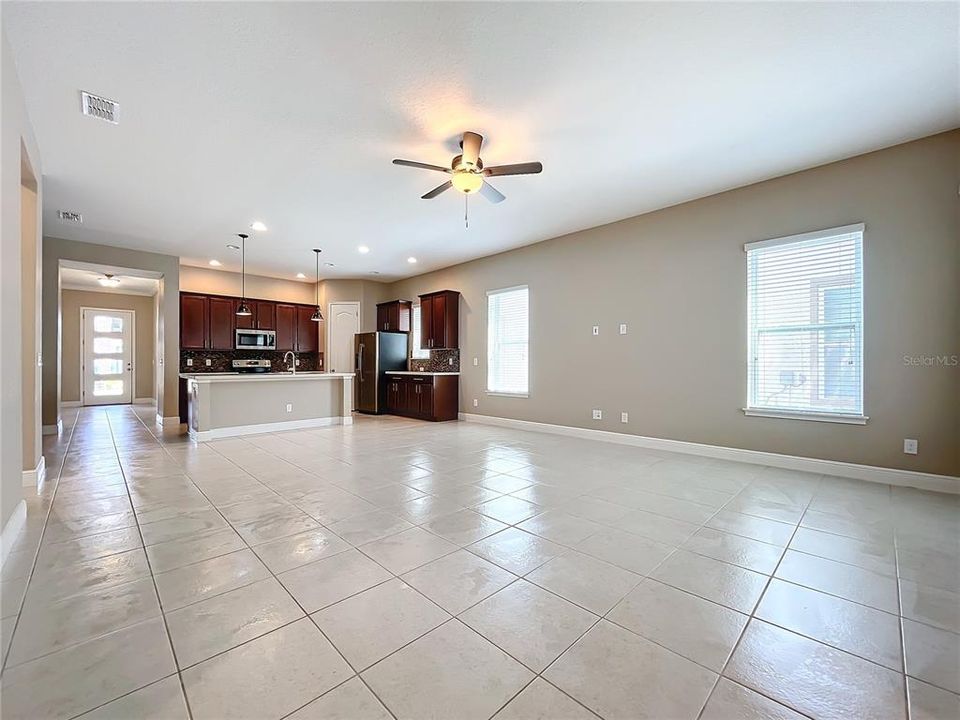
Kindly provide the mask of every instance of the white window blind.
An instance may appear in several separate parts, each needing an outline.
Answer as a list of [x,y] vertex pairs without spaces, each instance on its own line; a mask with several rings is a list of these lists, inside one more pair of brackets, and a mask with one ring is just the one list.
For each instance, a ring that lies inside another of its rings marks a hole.
[[748,411],[753,410],[815,416],[863,417],[862,256],[863,225],[856,225],[746,245],[748,285]]
[[529,318],[528,287],[520,287],[488,292],[487,392],[523,395],[528,394],[528,332]]
[[419,303],[412,306],[411,329],[411,341],[412,345],[410,355],[411,358],[418,359],[428,359],[430,356],[430,351],[425,349],[421,349],[421,308]]

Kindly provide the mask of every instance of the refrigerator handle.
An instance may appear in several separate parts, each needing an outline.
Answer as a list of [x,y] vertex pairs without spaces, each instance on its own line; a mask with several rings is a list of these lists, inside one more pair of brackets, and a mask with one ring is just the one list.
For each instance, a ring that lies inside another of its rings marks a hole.
[[363,343],[360,343],[356,358],[356,373],[358,376],[358,381],[362,382],[363,378],[362,373],[362,359],[364,347]]

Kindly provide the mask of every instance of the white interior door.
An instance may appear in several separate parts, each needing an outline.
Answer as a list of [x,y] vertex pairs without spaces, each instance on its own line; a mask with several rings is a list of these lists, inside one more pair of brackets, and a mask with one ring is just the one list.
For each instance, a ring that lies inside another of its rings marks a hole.
[[133,347],[134,313],[129,311],[82,308],[82,355],[83,405],[101,405],[133,403]]
[[324,361],[328,371],[354,373],[354,337],[360,330],[360,302],[337,302],[329,304],[328,311],[328,329],[327,342]]

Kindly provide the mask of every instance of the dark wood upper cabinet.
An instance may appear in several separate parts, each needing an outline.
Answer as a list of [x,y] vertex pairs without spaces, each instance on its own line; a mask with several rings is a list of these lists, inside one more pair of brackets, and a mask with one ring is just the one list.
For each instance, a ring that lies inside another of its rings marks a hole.
[[411,328],[411,318],[412,302],[404,300],[396,300],[377,304],[377,330],[392,332],[409,332]]
[[297,349],[297,308],[295,305],[283,303],[276,303],[275,311],[276,349],[279,351],[292,351]]
[[209,340],[208,297],[204,295],[182,294],[180,305],[180,343],[182,349],[207,349]]
[[460,293],[456,291],[445,290],[420,296],[421,342],[421,349],[447,349],[459,347],[459,303]]
[[233,350],[235,346],[236,302],[230,298],[216,297],[210,296],[208,300],[209,310],[209,339],[208,348],[214,350]]
[[255,301],[257,306],[256,319],[256,328],[263,330],[277,330],[276,319],[276,303],[268,301]]
[[180,297],[180,345],[182,350],[215,350],[230,351],[235,349],[235,332],[236,328],[274,330],[277,334],[277,350],[307,353],[315,353],[320,350],[318,323],[311,320],[315,307],[301,304],[247,299],[246,302],[252,313],[248,316],[236,316],[236,310],[241,302],[241,298],[186,292],[181,292]]
[[296,335],[297,351],[309,353],[318,352],[319,348],[319,327],[320,323],[311,320],[315,307],[298,305],[296,308]]

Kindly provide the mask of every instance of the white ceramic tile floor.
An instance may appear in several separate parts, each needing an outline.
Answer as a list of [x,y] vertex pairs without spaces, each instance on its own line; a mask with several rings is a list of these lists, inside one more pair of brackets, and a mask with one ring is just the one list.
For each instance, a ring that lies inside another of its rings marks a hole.
[[960,711],[959,501],[954,497],[782,470],[471,424],[430,424],[393,418],[358,418],[353,426],[276,433],[197,444],[176,431],[155,429],[150,406],[65,410],[66,433],[44,440],[49,481],[27,499],[28,526],[3,567],[0,583],[4,718],[170,719],[238,718],[383,720],[408,718],[528,720],[640,718],[723,720],[734,718],[955,718]]

